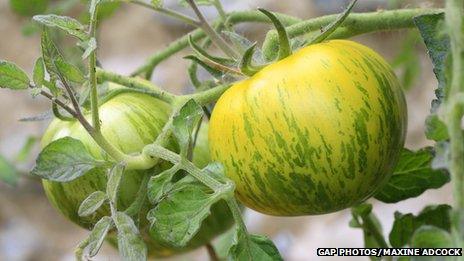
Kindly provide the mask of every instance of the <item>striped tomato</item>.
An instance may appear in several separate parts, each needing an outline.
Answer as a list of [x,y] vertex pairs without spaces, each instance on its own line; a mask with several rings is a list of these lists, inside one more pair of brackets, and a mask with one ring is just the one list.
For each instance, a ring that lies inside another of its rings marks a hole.
[[212,113],[209,132],[210,151],[213,159],[224,164],[227,174],[236,184],[236,196],[247,206],[265,214],[290,216],[329,213],[349,207],[370,197],[390,175],[404,143],[407,120],[405,100],[396,76],[385,60],[372,50],[355,42],[344,40],[334,40],[309,46],[280,61],[266,67],[252,77],[233,85],[218,101]]
[[[125,153],[132,153],[141,151],[144,146],[154,141],[154,140],[169,117],[170,109],[169,105],[161,101],[143,94],[125,93],[114,97],[100,106],[100,115],[102,123],[102,131],[107,140]],[[102,216],[110,214],[108,208],[102,208],[96,214],[89,217],[79,217],[77,213],[80,204],[88,195],[97,190],[105,191],[107,179],[106,174],[102,171],[94,171],[68,183],[61,183],[44,180],[43,185],[47,196],[53,205],[70,220],[84,228],[90,229]],[[225,203],[219,203],[213,206],[212,213],[204,222],[200,231],[192,240],[186,248],[178,249],[166,246],[149,238],[148,233],[149,224],[145,215],[152,206],[145,204],[140,215],[141,231],[145,238],[150,256],[167,256],[192,249],[205,244],[217,235],[223,232],[231,226],[233,220]],[[104,156],[101,150],[78,122],[65,122],[55,119],[49,126],[42,139],[42,146],[45,146],[54,140],[66,136],[70,136],[83,142],[91,153],[98,158],[103,158]],[[118,199],[118,207],[123,210],[134,201],[142,179],[141,171],[127,171],[123,176]],[[207,126],[201,129],[194,155],[193,161],[203,167],[210,161],[207,142]],[[171,142],[170,147],[175,150],[177,145]],[[164,168],[169,166],[160,166]]]

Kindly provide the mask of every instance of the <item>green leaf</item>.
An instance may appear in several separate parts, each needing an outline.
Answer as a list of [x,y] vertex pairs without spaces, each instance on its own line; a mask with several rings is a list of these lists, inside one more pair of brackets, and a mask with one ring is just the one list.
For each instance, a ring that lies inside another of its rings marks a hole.
[[48,27],[56,27],[63,30],[69,34],[78,38],[83,41],[88,39],[88,36],[85,31],[85,27],[78,21],[70,17],[65,16],[61,16],[53,14],[49,14],[47,15],[37,15],[33,17],[33,21],[34,20]]
[[38,139],[37,138],[33,136],[29,136],[21,149],[16,156],[16,161],[18,162],[22,162],[26,161],[29,156],[31,151],[33,147],[38,141]]
[[[411,246],[415,248],[446,248],[453,247],[453,241],[450,233],[442,229],[432,226],[425,225],[418,228],[412,237],[412,241]],[[430,260],[435,260],[431,258]]]
[[166,170],[159,174],[155,176],[151,177],[148,183],[148,197],[149,201],[153,204],[158,204],[162,199],[164,197],[172,190],[174,185],[172,181],[174,176],[180,169],[179,165],[175,165],[171,168]]
[[202,223],[211,213],[210,209],[213,204],[219,201],[222,197],[212,192],[209,188],[197,181],[192,181],[192,176],[188,176],[174,184],[170,193],[153,209],[148,213],[147,218],[151,223],[150,234],[153,238],[177,247],[183,247],[194,237],[200,228]]
[[26,73],[20,68],[15,64],[4,60],[0,60],[0,88],[6,88],[14,90],[20,90],[29,88],[30,81]]
[[270,239],[265,236],[259,235],[248,234],[240,229],[237,234],[237,244],[231,247],[230,253],[232,260],[236,260],[243,261],[248,260],[283,260],[278,250]]
[[435,92],[437,99],[433,101],[432,111],[436,111],[436,109],[443,99],[445,95],[444,91],[445,87],[445,74],[446,60],[449,55],[450,47],[449,39],[444,32],[446,31],[443,27],[444,13],[440,13],[436,14],[432,14],[422,15],[414,18],[414,22],[420,33],[423,39],[434,68],[433,70],[438,81],[438,87]]
[[82,142],[76,139],[69,137],[64,137],[53,142],[46,146],[39,155],[36,161],[36,165],[32,171],[32,174],[40,177],[44,179],[61,182],[66,182],[71,181],[85,174],[89,171],[96,168],[108,166],[106,162],[94,159],[89,153]]
[[237,226],[234,226],[226,232],[219,236],[213,243],[214,248],[216,253],[218,256],[219,260],[227,260],[227,258],[230,254],[230,250],[233,246],[237,244],[237,234],[238,230]]
[[101,247],[108,232],[113,226],[112,220],[109,216],[104,216],[96,223],[91,232],[89,236],[89,242],[87,248],[88,246],[89,252],[89,257],[93,257],[97,254]]
[[[202,6],[209,6],[214,5],[214,1],[216,0],[194,0],[197,5]],[[179,4],[185,7],[190,7],[190,6],[186,0],[178,0]]]
[[449,139],[448,130],[446,124],[442,121],[440,119],[438,115],[436,114],[431,114],[426,118],[425,127],[426,127],[425,134],[427,138],[427,139],[437,141],[444,141]]
[[106,194],[104,192],[100,191],[96,191],[92,193],[80,204],[78,211],[78,215],[82,217],[85,217],[90,215],[97,211],[108,198]]
[[36,60],[33,71],[33,80],[37,88],[41,88],[43,84],[45,76],[45,70],[43,62],[43,57],[42,59],[41,57]]
[[19,176],[14,166],[1,155],[0,156],[0,181],[2,181],[10,185],[15,186],[16,186]]
[[84,48],[85,51],[84,52],[82,55],[82,59],[84,59],[88,58],[91,53],[97,48],[97,43],[95,38],[93,37],[86,41],[82,44]]
[[117,230],[118,247],[120,255],[122,256],[122,260],[127,261],[147,261],[147,248],[139,232],[132,219],[126,214],[122,212],[117,212],[114,218],[114,222],[116,226]]
[[450,230],[450,213],[451,207],[447,205],[438,205],[434,206],[429,206],[425,208],[416,216],[410,213],[406,214],[402,214],[398,212],[395,213],[395,220],[391,231],[389,235],[389,241],[393,247],[402,247],[409,244],[412,236],[417,229],[421,226],[426,225],[432,225],[448,231]]
[[118,193],[123,174],[124,173],[125,165],[124,163],[118,163],[110,170],[109,177],[106,188],[106,192],[110,201],[114,204],[116,204],[117,200],[117,193]]
[[191,99],[181,108],[178,114],[174,117],[173,122],[173,132],[178,141],[180,146],[181,156],[186,157],[191,139],[191,134],[193,130],[198,124],[202,117],[203,111],[201,107],[192,99]]
[[50,80],[51,84],[45,86],[50,89],[54,96],[58,96],[59,92],[58,88],[54,84],[57,78],[58,78],[59,70],[57,69],[54,61],[59,60],[64,60],[64,59],[53,42],[50,38],[47,30],[43,30],[41,38],[41,43],[42,55],[44,64],[47,71],[50,75]]
[[45,12],[48,6],[49,2],[49,0],[11,0],[9,1],[11,9],[16,13],[23,16],[28,16],[28,17]]
[[63,76],[69,81],[82,84],[85,80],[85,77],[81,71],[75,66],[71,64],[66,62],[63,60],[57,59],[55,62],[56,67]]
[[433,170],[431,164],[433,157],[432,152],[430,148],[425,148],[415,152],[411,151],[407,149],[403,149],[399,161],[396,166],[393,174],[388,182],[375,194],[375,198],[383,202],[390,203],[395,203],[410,198],[418,196],[428,189],[435,189],[440,187],[449,182],[449,176],[447,172],[442,170]]

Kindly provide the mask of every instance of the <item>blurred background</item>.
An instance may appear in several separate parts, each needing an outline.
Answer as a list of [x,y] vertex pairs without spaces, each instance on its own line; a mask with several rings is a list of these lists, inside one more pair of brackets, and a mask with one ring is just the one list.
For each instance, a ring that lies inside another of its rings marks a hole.
[[[47,202],[39,180],[24,175],[12,185],[0,183],[0,260],[74,260],[73,249],[88,233],[65,219]],[[144,62],[148,56],[161,49],[168,43],[193,29],[170,18],[141,7],[124,4],[101,23],[99,38],[99,59],[105,69],[127,75]],[[399,31],[360,36],[353,39],[372,48],[384,56],[393,65],[407,91],[409,120],[407,148],[417,149],[430,144],[424,137],[424,120],[428,113],[437,83],[423,45],[415,31]],[[321,216],[286,218],[267,216],[248,210],[245,214],[246,222],[250,231],[267,235],[272,238],[286,260],[319,260],[315,253],[317,247],[363,247],[362,231],[348,227],[350,216],[349,210]],[[16,165],[17,171],[26,174],[33,166],[35,157],[39,150],[35,145],[28,160],[19,160],[17,155],[26,142],[40,136],[49,121],[21,122],[21,118],[40,115],[49,109],[49,102],[41,98],[32,99],[27,93],[1,90],[0,98],[0,165],[6,161]],[[40,51],[40,36],[29,17],[20,15],[12,10],[9,0],[0,0],[0,59],[11,61],[30,72]],[[256,1],[246,0],[227,1],[223,1],[226,11],[254,9],[263,7],[269,10],[287,13],[304,19],[342,11],[349,1],[339,0],[260,0]],[[395,210],[405,213],[411,212],[415,214],[426,205],[452,202],[449,185],[437,190],[429,190],[419,197],[391,205],[371,200],[374,205],[374,211],[382,221],[384,234],[390,231]],[[181,58],[191,51],[187,49],[162,63],[155,71],[152,81],[177,94],[193,90],[186,74],[187,61]],[[444,1],[402,1],[370,0],[358,2],[355,12],[374,11],[378,9],[441,7]],[[84,1],[63,0],[50,2],[64,6],[66,15],[79,17],[85,8]],[[262,40],[268,27],[264,25],[242,26],[237,27],[239,32],[255,40]],[[168,260],[208,260],[206,250],[201,248],[188,254],[176,257]],[[106,245],[96,260],[118,260],[117,251]],[[181,12],[190,13],[187,9],[179,7],[176,0],[165,0],[166,5]],[[211,20],[216,14],[212,8],[202,8]]]

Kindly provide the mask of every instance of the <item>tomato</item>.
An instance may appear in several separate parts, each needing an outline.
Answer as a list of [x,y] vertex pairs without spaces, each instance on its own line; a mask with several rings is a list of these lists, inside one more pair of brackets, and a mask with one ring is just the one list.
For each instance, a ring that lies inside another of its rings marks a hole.
[[[168,119],[171,110],[169,105],[159,100],[146,95],[133,93],[123,93],[112,98],[99,107],[100,116],[102,124],[102,132],[108,141],[125,153],[133,153],[141,151],[145,145],[153,142]],[[79,217],[77,213],[80,204],[88,195],[97,190],[105,191],[107,179],[106,174],[102,171],[94,171],[68,183],[60,183],[43,180],[43,185],[47,196],[53,205],[70,220],[82,227],[90,229],[102,216],[111,214],[106,206],[102,208],[95,214],[89,217]],[[224,202],[220,202],[212,207],[212,215],[205,220],[200,231],[185,248],[179,249],[164,245],[150,238],[148,234],[149,223],[146,218],[146,214],[153,206],[145,204],[140,214],[141,232],[148,246],[149,256],[167,256],[189,250],[203,245],[219,234],[227,230],[233,224],[233,218]],[[67,136],[81,140],[92,155],[97,158],[103,158],[104,154],[78,122],[65,122],[55,119],[49,126],[42,139],[42,146],[45,146],[54,140]],[[141,171],[126,171],[123,176],[118,199],[118,208],[124,210],[134,201],[142,179]],[[207,142],[207,125],[203,125],[199,134],[193,160],[200,167],[204,167],[210,160]],[[169,147],[177,150],[177,145],[171,141]],[[166,164],[161,166],[164,170],[170,166]]]
[[210,156],[224,165],[228,176],[236,183],[236,196],[247,206],[265,214],[289,216],[329,213],[349,207],[370,197],[390,176],[404,142],[407,122],[406,103],[398,81],[391,68],[382,57],[365,46],[348,40],[333,40],[303,48],[287,58],[265,67],[255,75],[231,86],[218,101],[212,113],[209,129]]

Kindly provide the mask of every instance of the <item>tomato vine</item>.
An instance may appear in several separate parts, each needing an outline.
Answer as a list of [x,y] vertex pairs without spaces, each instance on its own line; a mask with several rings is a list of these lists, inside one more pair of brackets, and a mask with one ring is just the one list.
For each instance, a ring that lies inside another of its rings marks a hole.
[[[438,139],[437,152],[442,149],[453,185],[454,207],[452,211],[450,228],[445,224],[435,224],[423,217],[432,214],[447,216],[448,207],[425,208],[418,216],[398,214],[388,243],[369,204],[353,205],[351,226],[363,229],[366,247],[414,246],[416,234],[401,235],[405,220],[418,226],[413,230],[427,229],[422,225],[434,225],[446,238],[450,229],[454,246],[462,247],[464,235],[464,133],[461,126],[464,113],[464,59],[463,0],[447,0],[445,9],[411,9],[380,11],[365,13],[351,13],[354,0],[342,14],[324,16],[306,20],[265,10],[233,12],[226,12],[219,0],[205,1],[216,8],[219,17],[210,24],[198,8],[198,1],[190,0],[182,1],[197,14],[194,18],[163,7],[161,1],[148,2],[133,0],[126,2],[148,8],[196,27],[192,32],[170,43],[167,48],[157,52],[129,76],[120,75],[100,68],[97,64],[97,40],[98,12],[102,1],[92,0],[89,5],[89,19],[87,27],[71,17],[55,15],[40,15],[33,18],[44,27],[41,40],[42,56],[36,63],[32,83],[26,73],[12,63],[0,60],[0,87],[18,90],[32,90],[36,95],[40,94],[51,101],[54,115],[65,122],[78,121],[104,153],[104,159],[95,158],[81,141],[68,137],[57,139],[46,146],[39,155],[33,174],[55,182],[70,182],[97,168],[109,170],[106,190],[93,192],[81,203],[78,213],[82,218],[95,212],[107,203],[110,213],[96,222],[90,234],[76,249],[76,258],[82,259],[86,248],[89,256],[95,256],[108,232],[116,230],[120,254],[127,260],[142,260],[147,258],[147,248],[142,237],[149,235],[160,241],[180,248],[185,247],[200,229],[202,223],[212,211],[213,205],[223,202],[227,205],[236,224],[228,254],[235,260],[263,259],[278,260],[283,259],[271,241],[263,236],[249,234],[242,218],[241,209],[234,195],[236,184],[225,175],[220,164],[211,163],[202,169],[193,163],[191,149],[196,140],[204,110],[219,99],[235,82],[247,76],[253,76],[269,64],[292,55],[293,50],[330,39],[342,39],[373,32],[419,27],[431,55],[438,51],[435,45],[447,43],[444,39],[429,39],[425,27],[436,27],[436,21],[421,21],[418,17],[440,20],[444,11],[450,50],[450,65],[445,65],[444,59],[432,59],[436,67],[441,67],[450,76],[446,81],[444,100],[437,96],[445,111],[433,115],[435,121],[444,123],[449,138]],[[99,107],[122,93],[140,93],[165,102],[171,109],[170,114],[156,138],[136,153],[125,153],[103,135]],[[154,70],[160,63],[190,45],[196,54],[185,57],[193,61],[189,74],[194,85],[200,89],[191,94],[175,95],[158,87],[149,81]],[[374,197],[382,201],[391,203],[419,195],[426,189],[440,187],[447,181],[443,171],[434,172],[431,167],[432,156],[428,149],[414,152],[404,149],[397,168],[405,168],[403,160],[425,158],[427,174],[438,177],[417,191],[408,187],[414,180],[402,180],[393,174],[392,180],[396,179],[404,194],[392,195],[392,188],[379,191]],[[57,28],[77,38],[78,44],[83,50],[82,57],[87,63],[88,76],[65,60],[49,35],[48,28]],[[143,176],[132,204],[124,210],[119,208],[117,198],[123,172],[144,170],[157,173],[137,172]],[[276,29],[268,31],[261,49],[233,31],[235,25],[247,22],[272,23]],[[147,199],[155,206],[146,214],[151,227],[146,231],[138,231],[134,216],[138,215]],[[202,82],[196,78],[196,66],[203,66],[214,78],[208,82]],[[123,86],[102,95],[98,89],[108,81]],[[220,49],[226,57],[211,56],[207,50],[210,43]],[[185,212],[192,222],[181,224],[182,219],[174,215],[173,211]],[[182,191],[192,192],[195,210],[189,206]],[[168,161],[173,167],[162,171],[156,168]],[[77,91],[76,85],[83,85],[88,91],[88,96]],[[178,151],[167,147],[174,138],[179,146]],[[232,44],[234,39],[245,44],[240,49]],[[230,30],[227,40],[220,32],[225,29]],[[411,239],[406,242],[399,240],[406,237]],[[50,76],[46,80],[45,69]],[[175,175],[186,172],[180,178]],[[201,39],[206,39],[203,43],[197,44]],[[257,60],[262,64],[254,65]]]

